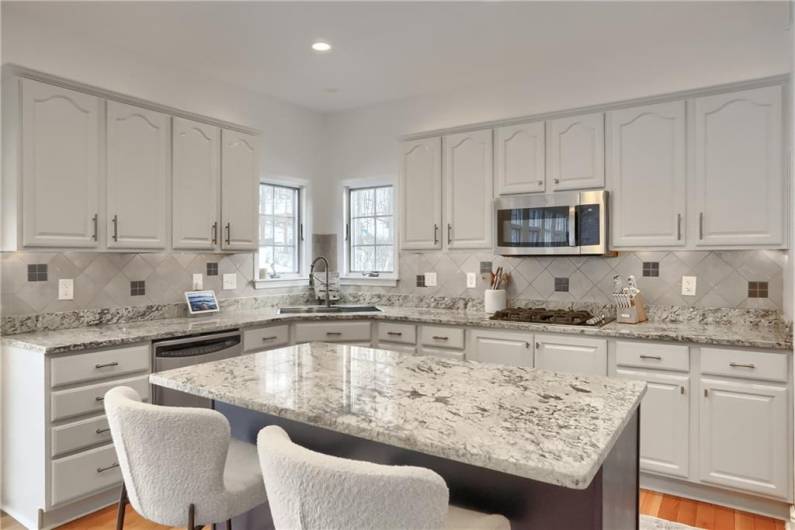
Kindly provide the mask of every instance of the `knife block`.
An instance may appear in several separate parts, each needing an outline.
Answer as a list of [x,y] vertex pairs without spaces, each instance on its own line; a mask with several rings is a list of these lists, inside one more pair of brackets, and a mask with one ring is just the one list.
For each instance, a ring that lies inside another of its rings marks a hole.
[[629,307],[623,307],[616,303],[616,322],[623,323],[634,324],[646,321],[647,317],[645,310],[645,302],[641,294],[639,293],[631,298]]

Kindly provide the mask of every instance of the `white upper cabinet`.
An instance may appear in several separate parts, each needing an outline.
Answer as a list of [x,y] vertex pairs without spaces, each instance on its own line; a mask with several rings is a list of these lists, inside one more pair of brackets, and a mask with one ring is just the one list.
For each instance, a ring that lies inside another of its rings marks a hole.
[[544,192],[546,179],[545,146],[545,125],[543,121],[502,127],[494,129],[495,139],[495,187],[496,195],[503,195],[521,193]]
[[604,113],[597,113],[560,118],[547,122],[548,175],[550,183],[549,191],[597,188],[604,188]]
[[22,98],[21,144],[22,218],[22,237],[24,246],[41,247],[77,247],[92,248],[98,246],[98,222],[100,193],[99,178],[99,156],[101,100],[96,97],[30,80],[24,78],[21,82]]
[[167,115],[109,100],[107,104],[107,207],[106,224],[107,248],[133,248],[162,249],[168,246],[167,235],[167,208],[170,189],[170,144],[169,127],[170,119]]
[[493,186],[492,129],[447,135],[443,138],[444,151],[445,219],[444,236],[447,248],[492,248]]
[[441,138],[436,137],[413,141],[408,141],[401,144],[399,194],[400,206],[400,245],[402,249],[440,249],[442,245],[442,181],[441,158]]
[[219,205],[220,169],[219,163],[220,147],[220,130],[216,127],[185,119],[174,117],[173,122],[173,179],[172,244],[174,249],[215,249],[220,241],[221,233]]
[[608,180],[611,190],[611,207],[612,247],[635,247],[680,246],[685,243],[686,173],[685,148],[686,144],[685,101],[678,101],[610,111],[607,116],[607,156]]
[[697,245],[708,246],[730,246],[753,245],[779,246],[785,243],[785,225],[786,219],[782,148],[782,87],[774,86],[698,98],[692,102],[693,129],[692,148],[694,155],[693,190],[693,213],[697,218],[694,228]]
[[258,247],[259,161],[258,139],[252,135],[228,130],[222,130],[222,149],[221,192],[223,235],[220,247],[225,250],[254,250]]

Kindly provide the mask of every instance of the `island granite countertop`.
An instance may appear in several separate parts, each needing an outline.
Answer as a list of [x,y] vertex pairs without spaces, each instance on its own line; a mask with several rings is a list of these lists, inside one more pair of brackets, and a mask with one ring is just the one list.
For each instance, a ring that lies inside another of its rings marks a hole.
[[637,324],[621,324],[613,321],[601,327],[527,323],[490,320],[488,315],[482,312],[423,308],[380,306],[383,312],[339,314],[295,314],[279,315],[276,308],[271,308],[247,311],[228,311],[209,316],[174,318],[45,331],[39,331],[2,336],[3,344],[46,354],[50,354],[119,345],[203,333],[295,321],[352,320],[385,320],[512,330],[536,333],[556,333],[632,339],[666,341],[792,351],[792,333],[777,327],[758,327],[692,323],[648,322]]
[[530,368],[513,367],[414,355],[359,346],[309,343],[151,374],[150,383],[373,441],[573,489],[587,488],[638,407],[647,387],[644,382],[603,377],[571,375]]

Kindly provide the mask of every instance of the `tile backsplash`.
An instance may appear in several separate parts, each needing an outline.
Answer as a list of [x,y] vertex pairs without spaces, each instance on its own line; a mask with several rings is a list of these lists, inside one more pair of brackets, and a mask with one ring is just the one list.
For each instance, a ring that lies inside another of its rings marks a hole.
[[[672,306],[741,308],[783,310],[783,271],[786,255],[783,251],[751,250],[746,251],[665,251],[623,252],[613,257],[532,257],[512,258],[483,253],[459,251],[418,252],[402,251],[399,256],[399,280],[397,288],[362,288],[386,293],[396,291],[400,293],[457,297],[480,297],[488,282],[481,273],[481,262],[492,262],[493,269],[501,266],[512,275],[508,290],[509,298],[542,301],[611,303],[612,277],[618,273],[623,277],[634,274],[648,304]],[[696,296],[681,296],[681,279],[683,275],[698,277]],[[438,280],[435,287],[418,286],[417,278],[427,272],[436,272]],[[479,278],[477,288],[466,288],[466,272],[476,272]],[[767,289],[755,288],[766,281]]]

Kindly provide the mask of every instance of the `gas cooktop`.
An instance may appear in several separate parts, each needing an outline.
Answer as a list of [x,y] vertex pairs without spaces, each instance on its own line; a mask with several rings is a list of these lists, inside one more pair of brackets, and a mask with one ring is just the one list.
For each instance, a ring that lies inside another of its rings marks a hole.
[[597,327],[603,325],[608,321],[604,315],[593,316],[590,312],[582,310],[571,310],[536,308],[509,308],[495,312],[491,319],[496,320],[536,323],[545,323]]

